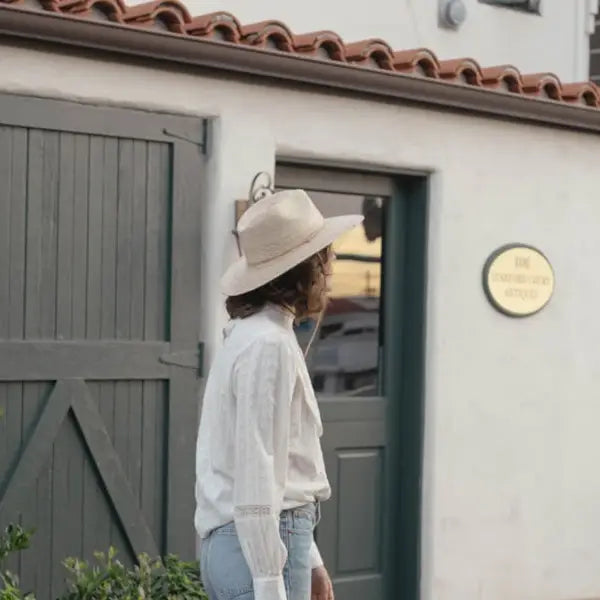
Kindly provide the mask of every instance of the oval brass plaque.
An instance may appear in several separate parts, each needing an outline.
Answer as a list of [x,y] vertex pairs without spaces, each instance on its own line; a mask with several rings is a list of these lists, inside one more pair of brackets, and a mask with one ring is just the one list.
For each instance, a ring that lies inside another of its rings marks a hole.
[[503,314],[514,317],[525,317],[539,312],[550,300],[553,294],[555,282],[552,268],[546,257],[538,250],[530,246],[518,244],[512,244],[503,247],[494,252],[486,262],[483,273],[483,283],[486,294],[492,305]]

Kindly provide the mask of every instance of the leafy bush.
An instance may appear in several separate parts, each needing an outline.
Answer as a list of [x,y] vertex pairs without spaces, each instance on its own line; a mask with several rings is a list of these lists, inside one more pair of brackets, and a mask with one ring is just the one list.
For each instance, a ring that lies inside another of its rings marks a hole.
[[116,557],[116,550],[111,547],[107,553],[95,553],[96,565],[91,565],[85,561],[69,557],[64,563],[71,576],[68,581],[69,591],[58,600],[207,600],[200,581],[197,565],[180,561],[176,556],[170,555],[163,560],[153,560],[146,554],[138,556],[138,565],[128,570]]
[[[68,573],[67,580],[67,592],[56,600],[207,600],[199,575],[197,564],[184,562],[173,555],[167,556],[164,560],[152,559],[146,554],[138,555],[138,564],[131,568],[126,566],[117,559],[117,551],[111,547],[107,553],[96,553],[94,564],[75,558],[67,558],[63,563]],[[32,534],[18,526],[10,525],[0,537],[0,564],[11,553],[27,549]],[[17,577],[9,572],[0,573],[0,600],[35,600],[35,595],[21,592]]]
[[[32,535],[32,531],[26,531],[19,526],[11,524],[7,526],[0,538],[0,567],[3,567],[3,561],[7,558],[9,554],[21,551],[29,547],[30,540]],[[17,576],[10,572],[2,569],[0,572],[0,600],[35,600],[35,595],[28,593],[24,593],[20,590]]]

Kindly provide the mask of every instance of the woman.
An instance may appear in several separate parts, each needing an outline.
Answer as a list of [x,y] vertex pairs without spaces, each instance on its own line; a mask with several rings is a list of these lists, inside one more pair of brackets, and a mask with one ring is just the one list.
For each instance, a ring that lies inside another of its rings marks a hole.
[[224,343],[216,356],[207,381],[197,445],[196,528],[202,538],[201,569],[209,600],[333,600],[332,585],[312,535],[319,516],[319,503],[331,496],[319,440],[322,430],[319,410],[303,355],[294,334],[293,323],[322,313],[325,304],[332,257],[330,246],[338,236],[360,224],[362,216],[354,215],[325,219],[303,190],[277,192],[251,206],[240,219],[236,234],[242,255],[228,270],[220,283],[227,298],[226,307],[232,320],[226,329]]

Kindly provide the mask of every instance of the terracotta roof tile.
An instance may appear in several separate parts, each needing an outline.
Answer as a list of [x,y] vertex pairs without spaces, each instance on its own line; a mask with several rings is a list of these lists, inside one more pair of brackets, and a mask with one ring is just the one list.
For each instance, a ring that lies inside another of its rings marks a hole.
[[427,49],[423,48],[419,49],[398,51],[394,53],[394,70],[401,73],[417,75],[421,74],[427,77],[434,78],[438,78],[440,73],[440,64],[438,59],[434,53]]
[[127,9],[122,0],[58,0],[57,3],[58,10],[63,13],[76,15],[85,18],[91,18],[94,10],[103,13],[108,20],[114,21],[119,23],[123,23],[123,17]]
[[[430,50],[425,48],[395,51],[383,40],[375,38],[346,44],[336,32],[320,31],[312,33],[294,34],[286,24],[275,20],[243,25],[229,12],[216,12],[192,17],[183,3],[178,0],[159,0],[128,6],[121,0],[38,0],[40,10],[60,13],[71,18],[97,19],[99,15],[127,27],[142,29],[161,29],[176,35],[205,38],[225,43],[249,45],[262,51],[294,53],[312,60],[344,62],[357,68],[379,69],[404,75],[438,79],[451,84],[475,86],[497,92],[506,92],[600,109],[600,88],[591,82],[564,84],[552,73],[523,74],[515,67],[510,65],[482,67],[472,58],[441,60]],[[26,2],[31,6],[31,0],[0,0],[0,10],[8,10]]]
[[520,71],[511,65],[503,65],[499,66],[482,68],[482,85],[490,89],[501,90],[517,93],[522,93],[523,89]]
[[345,46],[346,60],[351,63],[362,66],[367,66],[389,70],[393,70],[393,65],[394,61],[392,48],[384,41],[377,39],[370,39],[347,44]]
[[550,73],[541,73],[537,74],[528,74],[522,76],[522,80],[523,90],[525,94],[529,94],[541,97],[546,97],[555,100],[561,100],[561,83],[558,77]]
[[562,99],[566,102],[579,103],[587,106],[596,107],[600,106],[600,89],[592,83],[586,82],[581,83],[571,83],[562,85]]
[[195,17],[188,23],[184,27],[186,33],[193,36],[221,39],[233,43],[239,43],[242,37],[242,29],[238,20],[231,14],[227,12],[217,12]]
[[290,52],[294,51],[293,35],[286,25],[278,21],[264,21],[258,23],[242,26],[241,30],[242,36],[242,40],[244,43],[264,49]]
[[475,60],[468,58],[458,59],[440,61],[440,67],[439,74],[442,79],[450,80],[455,83],[461,83],[476,86],[482,86],[482,75],[481,68]]
[[180,2],[173,0],[157,0],[127,7],[122,20],[127,24],[138,27],[142,26],[151,27],[157,25],[157,21],[163,24],[169,31],[181,34],[185,34],[185,25],[191,22],[192,19],[186,7]]
[[296,52],[316,57],[328,58],[337,61],[346,61],[346,49],[343,41],[337,33],[329,31],[320,31],[317,32],[302,34],[294,36],[294,46]]

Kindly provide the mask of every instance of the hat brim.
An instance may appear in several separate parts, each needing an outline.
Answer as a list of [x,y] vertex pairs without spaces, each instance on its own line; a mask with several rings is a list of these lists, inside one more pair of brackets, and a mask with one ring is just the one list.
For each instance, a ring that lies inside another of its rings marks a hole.
[[237,296],[258,288],[288,271],[308,258],[333,243],[340,235],[357,227],[365,218],[361,215],[347,215],[324,219],[323,227],[314,237],[288,252],[270,260],[256,265],[249,265],[245,257],[241,257],[230,266],[221,279],[221,291],[228,296]]

